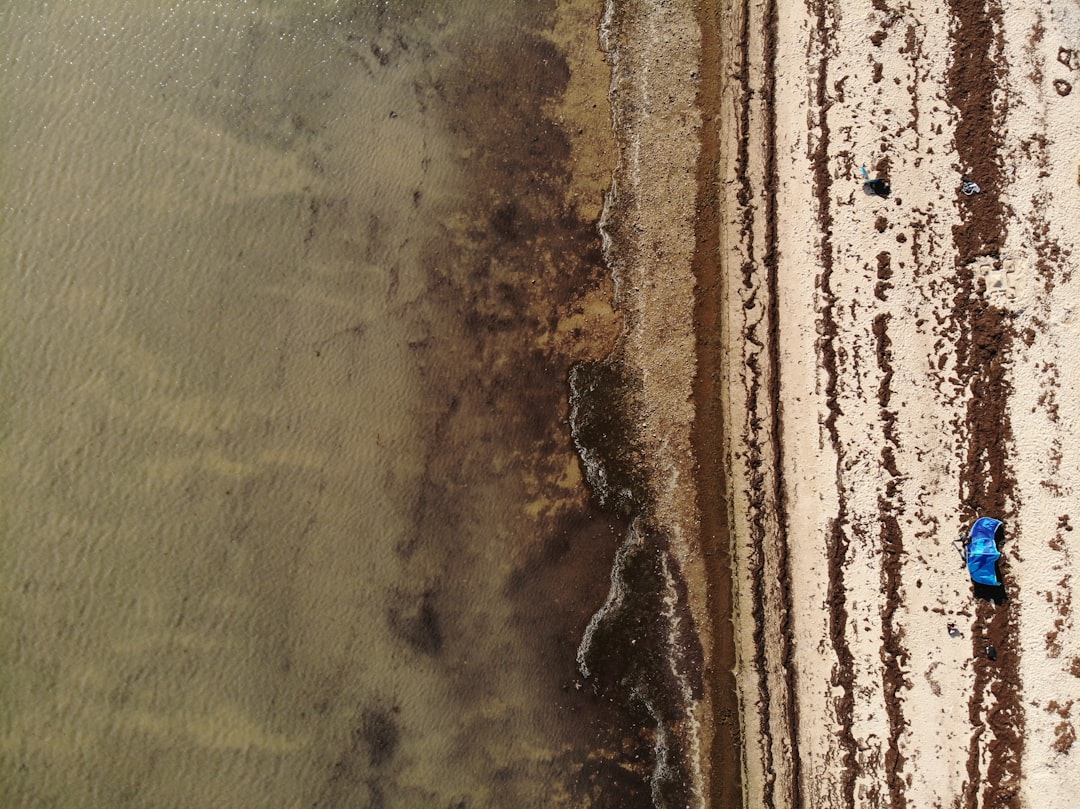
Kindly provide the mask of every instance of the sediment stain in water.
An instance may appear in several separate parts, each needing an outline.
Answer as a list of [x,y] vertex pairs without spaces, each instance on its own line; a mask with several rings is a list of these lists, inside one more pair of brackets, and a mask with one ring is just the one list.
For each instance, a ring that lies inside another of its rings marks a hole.
[[5,110],[3,196],[4,415],[3,686],[0,728],[0,790],[9,805],[354,806],[636,806],[650,803],[638,719],[580,686],[575,650],[593,612],[603,603],[622,525],[589,503],[567,424],[566,380],[571,363],[604,355],[618,329],[595,224],[611,164],[606,70],[595,51],[598,8],[591,3],[180,4],[81,2],[54,8],[19,2],[4,8]]

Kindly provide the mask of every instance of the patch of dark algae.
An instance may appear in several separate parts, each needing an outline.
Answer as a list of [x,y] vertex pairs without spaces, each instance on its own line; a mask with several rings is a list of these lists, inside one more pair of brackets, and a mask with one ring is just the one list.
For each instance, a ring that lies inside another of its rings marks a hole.
[[[645,742],[652,751],[651,800],[646,805],[665,809],[692,805],[693,788],[688,751],[675,727],[688,717],[682,678],[689,679],[690,699],[701,699],[704,685],[701,673],[702,650],[687,610],[687,595],[665,536],[650,523],[648,474],[642,462],[643,453],[630,428],[631,404],[636,383],[627,375],[616,354],[603,361],[576,364],[570,372],[571,430],[590,487],[599,505],[632,520],[613,567],[608,599],[591,621],[578,653],[579,667],[597,693],[609,702],[622,705],[633,723],[637,745]],[[673,611],[668,602],[673,594],[677,606]]]
[[574,444],[582,463],[587,482],[599,506],[625,517],[629,516],[644,504],[647,491],[641,472],[642,452],[629,427],[631,415],[628,404],[628,393],[632,383],[616,359],[610,358],[601,361],[578,363],[571,369],[569,377],[571,411],[570,420]]
[[[665,640],[674,628],[658,585],[667,563],[663,542],[621,543],[646,494],[637,477],[617,392],[625,382],[614,363],[595,360],[609,351],[617,327],[562,330],[562,321],[585,310],[582,299],[611,300],[610,281],[603,264],[596,218],[579,210],[574,184],[574,135],[549,111],[569,90],[568,55],[552,42],[555,0],[501,3],[497,20],[461,33],[450,53],[432,53],[440,68],[415,85],[418,108],[457,146],[457,168],[466,179],[461,199],[437,210],[420,188],[413,199],[440,229],[423,250],[426,288],[401,313],[417,328],[413,348],[427,392],[426,412],[417,428],[427,439],[426,455],[412,497],[412,526],[395,550],[415,587],[394,593],[385,610],[388,629],[417,667],[438,671],[446,710],[455,725],[455,765],[493,774],[487,795],[468,795],[453,806],[586,806],[595,809],[642,809],[683,806],[686,781],[679,742],[664,735],[666,724],[682,715],[665,664]],[[314,806],[341,807],[366,794],[369,806],[397,805],[409,783],[398,772],[417,755],[404,728],[415,722],[412,705],[369,706],[331,764]],[[488,716],[501,680],[527,680],[530,695],[551,707],[528,731],[561,754],[527,774],[512,758],[491,764],[488,751],[512,746],[521,729],[502,737]],[[380,18],[380,69],[425,49],[387,16]],[[497,625],[481,600],[494,588],[477,582],[495,575],[479,562],[493,555],[513,560],[499,593],[510,619]],[[574,458],[574,444],[585,458],[595,502],[556,483]],[[495,488],[511,502],[500,522],[477,520],[479,494]],[[612,566],[627,597],[602,609]],[[593,640],[583,652],[594,688],[581,683],[577,650],[586,632]],[[573,413],[567,413],[566,378],[574,385]],[[610,119],[602,109],[597,127],[609,138]],[[659,748],[665,765],[657,779],[653,751]]]

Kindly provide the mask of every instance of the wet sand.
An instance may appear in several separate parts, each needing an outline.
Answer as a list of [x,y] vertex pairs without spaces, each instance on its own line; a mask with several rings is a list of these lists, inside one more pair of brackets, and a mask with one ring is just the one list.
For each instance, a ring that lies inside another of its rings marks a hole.
[[709,4],[608,3],[600,36],[612,68],[612,112],[619,157],[601,225],[605,241],[605,258],[615,280],[615,306],[624,316],[624,327],[608,365],[622,386],[620,433],[609,452],[615,461],[601,474],[586,475],[603,489],[612,478],[641,481],[620,499],[618,485],[609,499],[632,515],[627,550],[634,560],[645,558],[652,575],[643,577],[632,564],[615,567],[611,607],[616,616],[655,604],[633,643],[648,647],[642,668],[621,684],[639,695],[658,727],[655,800],[661,806],[738,805],[741,779],[738,706],[734,680],[735,669],[724,471],[718,450],[723,429],[716,375],[693,370],[717,361],[724,349],[718,333],[718,207],[714,180],[720,145],[715,115],[721,81],[717,73],[719,9]]

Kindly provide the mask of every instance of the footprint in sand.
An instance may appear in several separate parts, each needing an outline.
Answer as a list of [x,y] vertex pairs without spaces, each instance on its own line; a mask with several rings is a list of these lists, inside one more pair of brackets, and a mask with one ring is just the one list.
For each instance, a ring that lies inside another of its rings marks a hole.
[[984,295],[989,303],[999,308],[1019,312],[1026,307],[1027,275],[1024,262],[1020,258],[1013,256],[1004,256],[998,262],[989,257],[977,260],[974,267],[976,283],[982,281],[985,285]]
[[940,697],[942,693],[941,685],[934,673],[935,669],[941,665],[941,661],[934,661],[924,673],[924,676],[927,681],[934,696]]

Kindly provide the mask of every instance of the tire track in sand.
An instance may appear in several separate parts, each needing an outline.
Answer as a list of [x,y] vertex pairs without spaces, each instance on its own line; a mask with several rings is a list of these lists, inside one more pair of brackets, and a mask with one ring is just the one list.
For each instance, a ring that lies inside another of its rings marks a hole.
[[[746,401],[747,405],[745,444],[750,477],[747,488],[750,494],[748,518],[751,566],[750,570],[754,657],[753,666],[756,677],[758,731],[760,735],[763,773],[762,809],[775,809],[776,770],[773,755],[773,738],[770,725],[770,694],[765,640],[766,622],[764,559],[765,517],[766,510],[765,477],[761,471],[763,451],[758,405],[761,395],[761,368],[758,353],[764,346],[757,334],[757,322],[748,319],[742,329],[743,344],[748,353],[745,366],[747,377]],[[740,211],[740,242],[744,250],[740,271],[743,288],[748,294],[742,309],[747,313],[756,303],[756,256],[754,235],[755,221],[754,191],[750,167],[750,134],[753,118],[749,44],[754,17],[750,0],[741,3],[740,58],[737,80],[740,89],[739,108],[739,137],[736,156],[737,200]]]
[[[884,602],[880,610],[881,634],[880,654],[882,690],[888,730],[884,762],[884,780],[892,809],[907,809],[907,781],[904,776],[905,759],[900,749],[901,738],[908,727],[901,692],[911,687],[904,672],[909,660],[902,627],[898,625],[898,615],[905,601],[901,594],[903,560],[905,555],[904,534],[898,516],[906,509],[901,493],[903,477],[897,463],[897,454],[901,449],[896,425],[897,411],[891,408],[894,376],[892,344],[888,332],[893,313],[886,309],[875,316],[872,327],[878,368],[881,374],[878,389],[879,420],[881,427],[881,466],[888,475],[884,493],[878,496],[881,590]],[[919,46],[914,24],[908,23],[903,53],[914,77],[907,87],[910,100],[908,127],[917,135],[919,112],[918,100]],[[872,0],[872,8],[883,17],[870,41],[879,49],[904,15],[883,0]],[[891,253],[883,251],[876,256],[877,274],[874,297],[883,304],[888,304],[893,271]],[[874,167],[879,176],[889,176],[892,163],[893,142],[882,137],[878,145],[881,156]],[[881,103],[880,91],[872,101],[876,105]],[[898,138],[904,133],[902,127],[894,136]]]
[[[802,797],[795,684],[790,565],[784,495],[779,346],[778,254],[776,120],[777,1],[769,0],[760,5],[744,0],[739,7],[738,69],[735,78],[739,91],[737,109],[739,138],[735,159],[739,236],[743,251],[739,272],[744,293],[742,339],[745,353],[746,419],[744,433],[749,500],[750,575],[757,719],[761,746],[763,779],[761,797],[763,808],[772,809],[779,803],[801,809]],[[751,74],[753,55],[751,43],[759,30],[761,39],[761,88],[756,91]],[[751,140],[755,132],[762,137],[762,165],[759,174],[751,163]],[[783,762],[778,760],[777,747],[787,747]],[[779,683],[772,673],[779,665],[781,673]],[[755,177],[762,177],[760,189],[755,186]],[[786,769],[785,778],[780,778],[778,767]],[[765,209],[758,219],[758,205]],[[769,616],[780,615],[775,624]],[[774,729],[777,718],[783,725]]]
[[830,640],[836,659],[831,684],[841,692],[834,700],[834,708],[839,725],[837,732],[842,753],[840,789],[844,807],[854,807],[855,801],[857,743],[853,733],[854,711],[854,658],[846,634],[848,619],[845,585],[845,571],[850,543],[846,528],[849,515],[845,490],[844,453],[837,422],[841,412],[838,394],[837,320],[835,315],[836,297],[832,288],[834,249],[832,238],[833,218],[831,207],[832,185],[829,156],[830,136],[828,111],[832,103],[828,89],[829,44],[832,28],[833,9],[829,0],[810,0],[808,7],[813,27],[810,33],[809,56],[818,60],[817,71],[812,90],[811,113],[817,126],[817,142],[810,145],[810,151],[820,244],[821,270],[818,289],[822,303],[820,312],[818,350],[825,380],[826,415],[822,423],[836,459],[837,512],[831,523],[827,544],[828,564],[828,625]]
[[766,273],[768,333],[768,397],[771,414],[769,439],[772,446],[772,478],[777,526],[776,559],[780,616],[778,637],[785,688],[783,714],[790,755],[790,806],[794,809],[803,808],[796,673],[795,665],[791,562],[788,540],[788,511],[784,475],[783,407],[781,386],[780,323],[778,204],[780,185],[777,155],[776,73],[778,38],[778,0],[766,0],[763,55],[765,68],[763,94],[766,137],[764,157],[765,191],[765,250],[762,260]]

